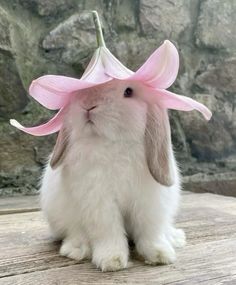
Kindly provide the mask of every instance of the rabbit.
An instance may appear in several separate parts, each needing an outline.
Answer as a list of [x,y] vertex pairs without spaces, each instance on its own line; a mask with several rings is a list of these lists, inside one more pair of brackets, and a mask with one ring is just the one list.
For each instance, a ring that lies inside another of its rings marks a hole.
[[167,110],[158,104],[151,104],[140,96],[141,89],[132,82],[113,80],[107,83],[90,88],[78,91],[65,108],[63,123],[58,136],[56,144],[45,169],[40,190],[42,210],[49,224],[53,236],[61,241],[60,254],[76,260],[90,259],[95,266],[103,271],[115,271],[127,268],[129,256],[128,240],[133,240],[135,244],[137,253],[142,256],[145,262],[152,265],[173,263],[176,258],[175,248],[185,245],[185,235],[183,230],[174,228],[174,221],[180,198],[180,191],[181,185],[180,176],[172,148],[170,128]]

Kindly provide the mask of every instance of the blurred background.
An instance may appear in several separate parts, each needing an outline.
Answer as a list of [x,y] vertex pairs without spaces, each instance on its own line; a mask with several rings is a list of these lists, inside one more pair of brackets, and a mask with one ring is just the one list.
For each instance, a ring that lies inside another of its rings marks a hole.
[[183,177],[184,189],[199,192],[211,192],[236,196],[236,15],[236,1],[230,0],[112,0],[0,0],[0,195],[35,194],[44,163],[55,142],[55,135],[44,137],[34,137],[23,133],[9,125],[9,118],[15,118],[27,126],[38,125],[54,114],[43,108],[28,96],[27,91],[31,80],[45,74],[56,74],[80,77],[96,46],[96,38],[90,10],[97,10],[103,23],[105,39],[108,47],[115,56],[131,69],[136,70],[155,49],[166,39],[171,40],[178,48],[180,55],[180,70],[177,80],[171,90],[198,100],[207,105],[213,112],[213,119],[207,123],[196,111],[188,113],[184,112],[170,111],[173,142]]

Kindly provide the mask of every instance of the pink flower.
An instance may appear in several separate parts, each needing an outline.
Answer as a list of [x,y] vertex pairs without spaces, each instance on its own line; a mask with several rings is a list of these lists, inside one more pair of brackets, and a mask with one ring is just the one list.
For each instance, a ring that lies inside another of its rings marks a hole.
[[167,90],[173,83],[176,79],[179,67],[179,57],[177,49],[170,41],[166,40],[147,60],[135,73],[128,69],[116,58],[112,54],[106,47],[101,33],[101,29],[98,22],[97,24],[100,34],[98,39],[99,45],[92,58],[81,79],[55,75],[45,75],[33,81],[29,89],[29,94],[36,100],[45,107],[52,110],[59,110],[57,114],[49,121],[42,125],[28,128],[23,126],[15,120],[10,120],[11,125],[31,135],[40,136],[51,134],[59,131],[62,125],[65,107],[70,101],[71,97],[75,95],[80,90],[102,84],[112,80],[121,80],[137,82],[138,87],[142,86],[142,90],[141,94],[142,98],[150,103],[159,103],[164,108],[185,111],[197,110],[203,114],[206,120],[210,119],[212,114],[208,108],[202,104],[188,97],[178,95]]

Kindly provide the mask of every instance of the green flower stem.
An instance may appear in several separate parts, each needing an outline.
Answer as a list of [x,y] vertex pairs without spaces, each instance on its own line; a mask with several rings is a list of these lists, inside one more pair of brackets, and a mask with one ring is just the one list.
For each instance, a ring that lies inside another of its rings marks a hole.
[[101,24],[97,11],[92,11],[94,23],[95,25],[96,34],[98,47],[106,47],[106,46],[103,35]]

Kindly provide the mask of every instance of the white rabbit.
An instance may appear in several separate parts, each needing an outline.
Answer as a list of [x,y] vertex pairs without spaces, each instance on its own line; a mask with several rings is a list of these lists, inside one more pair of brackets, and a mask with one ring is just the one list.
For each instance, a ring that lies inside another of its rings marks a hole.
[[174,247],[183,246],[185,242],[184,231],[174,228],[173,223],[179,201],[180,189],[180,180],[171,144],[170,129],[167,110],[157,105],[150,105],[139,97],[140,88],[136,84],[113,80],[114,81],[78,92],[66,107],[63,125],[58,136],[57,142],[49,163],[46,168],[41,187],[41,205],[55,238],[63,240],[60,250],[60,254],[76,260],[91,259],[94,264],[103,271],[114,271],[126,268],[129,256],[128,239],[134,240],[137,252],[150,264],[165,264],[172,263],[175,259],[175,252]]

